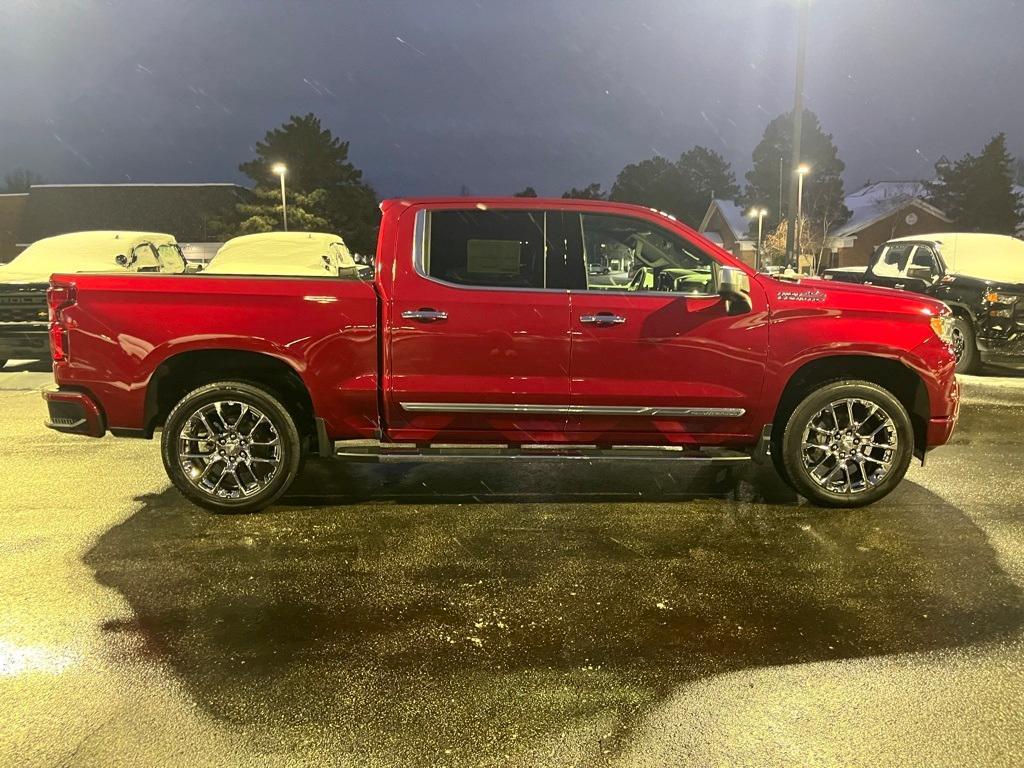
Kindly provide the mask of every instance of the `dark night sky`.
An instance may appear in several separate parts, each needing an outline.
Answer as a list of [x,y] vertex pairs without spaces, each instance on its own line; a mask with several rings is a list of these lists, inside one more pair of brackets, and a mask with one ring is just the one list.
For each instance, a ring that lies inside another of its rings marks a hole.
[[[324,2],[244,0],[2,0],[0,15],[0,173],[27,166],[54,182],[185,181],[242,180],[237,167],[264,132],[294,113],[316,112],[336,134],[352,141],[351,156],[382,195],[454,193],[464,184],[477,193],[510,193],[529,184],[550,195],[597,180],[608,186],[621,166],[660,153],[673,159],[695,143],[722,151],[741,177],[768,119],[791,107],[795,53],[795,0],[753,0],[614,2],[603,0],[421,0],[417,2]],[[1006,131],[1011,151],[1024,155],[1024,3],[1002,0],[815,0],[812,9],[806,102],[837,140],[849,190],[867,179],[927,178],[937,157],[978,150],[995,131]]]

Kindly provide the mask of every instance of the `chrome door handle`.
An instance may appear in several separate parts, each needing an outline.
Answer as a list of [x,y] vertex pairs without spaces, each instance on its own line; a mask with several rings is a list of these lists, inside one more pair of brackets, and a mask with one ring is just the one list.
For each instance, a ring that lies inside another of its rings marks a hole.
[[423,309],[419,310],[410,310],[402,312],[402,318],[407,319],[424,321],[429,322],[441,320],[446,320],[448,316],[447,312],[430,309]]
[[623,324],[627,321],[625,317],[608,313],[601,313],[594,315],[581,315],[580,322],[585,324],[608,325],[616,325]]

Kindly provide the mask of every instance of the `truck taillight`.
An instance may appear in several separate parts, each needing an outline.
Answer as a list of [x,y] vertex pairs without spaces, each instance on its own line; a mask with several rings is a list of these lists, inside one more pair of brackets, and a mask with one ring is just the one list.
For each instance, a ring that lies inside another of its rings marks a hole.
[[49,332],[52,361],[57,362],[67,361],[68,357],[68,334],[63,322],[62,311],[76,303],[75,286],[52,282],[47,292],[47,302],[49,313]]

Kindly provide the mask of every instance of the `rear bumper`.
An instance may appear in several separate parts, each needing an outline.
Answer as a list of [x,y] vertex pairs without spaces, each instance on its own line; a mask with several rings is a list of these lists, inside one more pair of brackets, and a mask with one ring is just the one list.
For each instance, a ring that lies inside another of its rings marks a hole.
[[13,359],[50,359],[48,328],[46,324],[29,323],[0,323],[0,359],[8,360]]
[[48,406],[49,417],[44,426],[60,432],[97,437],[102,437],[106,431],[106,421],[102,411],[94,399],[86,391],[63,389],[53,385],[42,390],[42,395]]

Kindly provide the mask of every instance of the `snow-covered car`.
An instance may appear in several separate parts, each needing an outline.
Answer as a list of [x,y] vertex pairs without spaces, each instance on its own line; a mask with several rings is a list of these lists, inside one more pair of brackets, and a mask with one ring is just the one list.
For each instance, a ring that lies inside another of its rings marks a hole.
[[223,245],[203,270],[203,274],[344,277],[354,278],[359,276],[359,266],[341,237],[333,234],[313,232],[290,231],[252,234],[233,238]]
[[68,233],[41,239],[33,243],[10,262],[0,266],[0,367],[9,359],[40,359],[48,357],[48,315],[46,292],[51,275],[55,273],[108,272],[158,272],[178,274],[186,271],[185,261],[173,235],[163,233],[103,230]]

